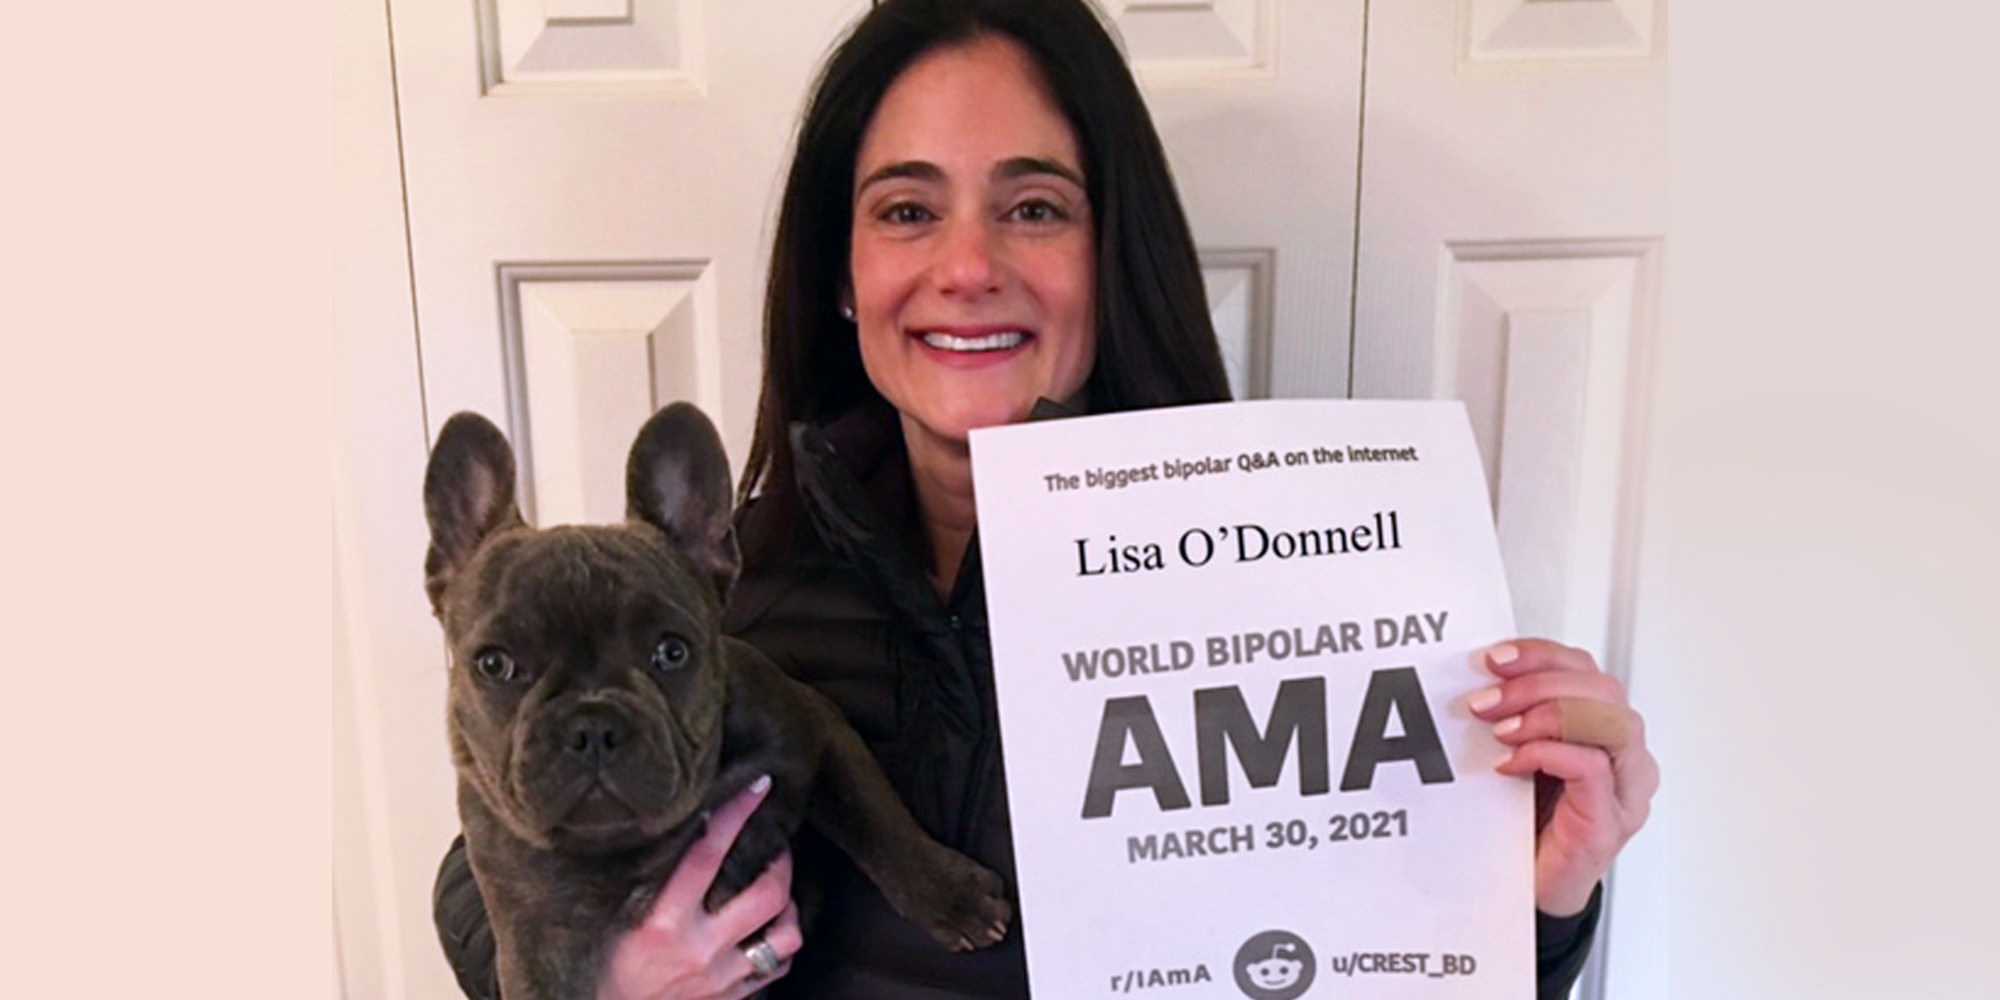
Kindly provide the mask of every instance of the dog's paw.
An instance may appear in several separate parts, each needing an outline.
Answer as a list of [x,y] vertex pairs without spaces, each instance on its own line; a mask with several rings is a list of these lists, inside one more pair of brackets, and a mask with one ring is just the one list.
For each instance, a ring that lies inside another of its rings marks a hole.
[[889,900],[901,914],[926,931],[940,946],[953,951],[967,951],[994,945],[1004,937],[1012,917],[1012,908],[1005,894],[1005,886],[998,875],[957,852],[938,846],[929,877],[918,881],[903,897]]
[[790,832],[785,824],[754,813],[736,838],[705,898],[706,908],[713,913],[765,872],[773,861],[789,847]]

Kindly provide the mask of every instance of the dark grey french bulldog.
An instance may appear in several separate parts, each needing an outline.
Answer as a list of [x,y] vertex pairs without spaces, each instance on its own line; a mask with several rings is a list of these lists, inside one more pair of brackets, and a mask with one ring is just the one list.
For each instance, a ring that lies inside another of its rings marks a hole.
[[692,405],[676,403],[660,411],[641,429],[628,458],[626,523],[614,526],[528,527],[515,504],[515,462],[506,438],[484,418],[463,412],[449,419],[432,452],[424,489],[431,538],[425,586],[450,643],[449,734],[470,864],[491,918],[505,1000],[581,1000],[594,996],[609,942],[639,922],[712,809],[767,773],[773,788],[737,839],[706,902],[711,911],[761,873],[806,820],[852,857],[896,909],[949,949],[977,948],[999,941],[1012,914],[997,875],[929,838],[913,820],[854,731],[831,702],[783,673],[749,645],[719,633],[723,604],[739,569],[725,453],[710,421]]

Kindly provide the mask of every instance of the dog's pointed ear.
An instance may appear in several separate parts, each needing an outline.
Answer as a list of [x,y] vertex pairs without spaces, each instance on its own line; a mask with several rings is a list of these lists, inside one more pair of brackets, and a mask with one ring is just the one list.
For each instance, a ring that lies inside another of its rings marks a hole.
[[711,582],[719,599],[726,599],[739,571],[741,560],[732,521],[731,482],[726,453],[716,429],[702,411],[687,402],[675,402],[657,412],[640,431],[632,447],[627,468],[628,516],[655,526],[665,532]]
[[475,413],[460,412],[448,419],[431,451],[424,486],[424,501],[431,539],[425,562],[425,587],[435,613],[442,610],[442,592],[470,561],[482,543],[495,532],[524,523],[516,499],[516,469],[513,453],[504,435],[490,422]]

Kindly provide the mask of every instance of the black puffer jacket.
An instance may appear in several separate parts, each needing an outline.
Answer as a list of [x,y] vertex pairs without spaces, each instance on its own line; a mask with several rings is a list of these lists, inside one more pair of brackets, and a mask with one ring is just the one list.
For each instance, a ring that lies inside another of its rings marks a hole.
[[[838,703],[880,761],[915,816],[936,837],[998,872],[1010,887],[1016,883],[993,690],[991,652],[977,542],[968,553],[950,597],[941,597],[927,579],[907,465],[892,413],[859,411],[822,430],[794,428],[798,481],[810,524],[798,526],[778,556],[753,557],[732,597],[726,627]],[[826,891],[824,905],[789,976],[770,991],[773,997],[833,1000],[1018,1000],[1027,996],[1024,953],[1018,928],[994,947],[963,954],[946,953],[897,915],[844,858],[807,834],[797,851],[800,872],[813,872]],[[460,844],[455,844],[438,875],[436,918],[448,957],[470,997],[492,998],[491,942]],[[1547,1000],[1565,995],[1582,967],[1600,908],[1596,897],[1576,919],[1538,919],[1539,996]],[[770,553],[774,527],[767,504],[751,503],[738,522],[746,553]]]

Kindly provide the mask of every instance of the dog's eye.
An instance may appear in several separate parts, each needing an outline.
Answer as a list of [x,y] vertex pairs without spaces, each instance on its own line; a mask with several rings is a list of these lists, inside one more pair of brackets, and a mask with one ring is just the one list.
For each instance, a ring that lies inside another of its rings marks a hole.
[[651,655],[650,664],[655,670],[667,671],[676,668],[687,660],[691,652],[687,642],[678,636],[669,634],[661,637]]
[[517,670],[514,660],[507,652],[501,649],[489,647],[476,654],[473,663],[475,670],[482,676],[492,681],[501,682],[511,681],[516,675]]

